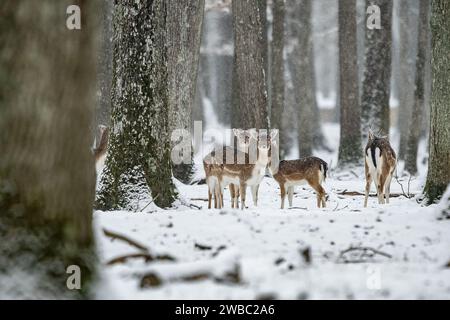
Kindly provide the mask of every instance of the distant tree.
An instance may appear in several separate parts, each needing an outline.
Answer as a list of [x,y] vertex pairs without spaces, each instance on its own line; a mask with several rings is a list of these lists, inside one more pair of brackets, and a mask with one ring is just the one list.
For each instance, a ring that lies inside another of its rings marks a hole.
[[365,139],[370,125],[375,132],[381,130],[383,134],[389,134],[390,118],[389,102],[390,96],[391,62],[391,51],[392,37],[391,33],[392,15],[392,0],[366,0],[366,8],[372,5],[377,5],[380,9],[381,29],[365,29],[365,67],[361,100],[362,112],[362,123],[363,141]]
[[[204,0],[193,0],[189,1],[167,0],[167,14],[168,68],[169,94],[169,135],[176,129],[183,129],[191,132],[191,118],[196,91],[200,49],[200,44],[205,2]],[[185,183],[189,183],[191,177],[193,165],[191,160],[191,164],[173,164],[173,173],[176,178]]]
[[431,20],[432,58],[432,86],[431,109],[430,115],[431,119],[429,145],[429,159],[427,179],[424,192],[430,204],[441,197],[450,182],[450,129],[449,125],[450,121],[450,76],[448,67],[450,64],[450,58],[449,54],[450,46],[450,2],[446,0],[436,0],[432,1]]
[[167,53],[167,23],[166,0],[143,0],[139,2],[132,2],[125,0],[119,0],[115,2],[114,19],[114,58],[112,101],[112,126],[110,134],[108,155],[101,179],[96,204],[97,208],[104,210],[118,209],[139,210],[143,201],[148,201],[150,191],[155,204],[161,207],[170,207],[175,197],[175,190],[172,179],[170,152],[169,119],[169,99]]
[[311,0],[289,0],[285,2],[288,9],[288,25],[290,45],[288,52],[288,60],[291,77],[294,88],[295,102],[297,110],[298,143],[300,156],[307,156],[312,154],[314,141],[313,141],[316,130],[321,128],[316,117],[318,112],[315,97],[314,74],[314,66],[312,56],[312,43],[311,39],[312,29],[311,20],[312,4]]
[[408,130],[408,139],[406,143],[405,166],[406,171],[413,175],[417,174],[417,159],[418,145],[421,132],[421,126],[422,118],[425,113],[424,111],[426,107],[425,102],[425,89],[426,85],[425,76],[428,52],[429,50],[429,16],[430,2],[427,0],[420,0],[418,34],[419,38],[416,62],[415,87],[414,92],[414,104],[412,109],[409,128],[415,128],[412,130]]
[[273,15],[272,41],[271,46],[271,101],[271,127],[280,130],[280,157],[282,158],[286,155],[287,149],[285,138],[285,132],[282,121],[284,111],[285,97],[284,62],[285,17],[285,7],[284,0],[274,0],[272,9]]
[[342,0],[338,2],[339,40],[340,82],[340,127],[339,162],[339,166],[356,165],[361,163],[362,156],[361,149],[361,129],[359,101],[358,78],[357,34],[356,11],[356,0]]
[[418,34],[413,27],[417,28],[416,15],[414,12],[416,8],[416,1],[406,0],[400,0],[398,9],[399,27],[399,52],[400,56],[399,63],[399,77],[398,81],[400,82],[397,86],[399,94],[399,99],[398,126],[400,133],[400,141],[398,153],[398,158],[404,161],[406,152],[408,139],[409,139],[413,105],[415,104],[414,88],[415,84],[416,52],[417,43],[416,39]]
[[[95,102],[96,46],[98,2],[92,1],[47,0],[31,1],[4,0],[0,6],[0,41],[2,45],[0,60],[0,168],[0,295],[10,293],[13,298],[43,299],[86,298],[94,278],[95,266],[94,238],[92,228],[92,218],[95,183],[94,158],[89,149],[92,140],[90,132]],[[66,29],[66,9],[73,4],[79,5],[82,13],[82,31]],[[81,270],[81,290],[69,290],[66,286],[66,267],[77,264]]]
[[235,127],[250,128],[269,128],[267,92],[265,69],[265,43],[265,23],[262,19],[261,6],[259,2],[251,0],[241,0],[239,1],[232,1],[233,24],[234,30],[234,47],[235,53],[233,71],[233,105],[232,125]]

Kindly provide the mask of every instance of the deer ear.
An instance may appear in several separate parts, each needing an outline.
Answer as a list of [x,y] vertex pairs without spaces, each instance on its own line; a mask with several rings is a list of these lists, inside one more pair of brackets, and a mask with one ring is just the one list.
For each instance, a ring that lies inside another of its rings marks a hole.
[[270,131],[270,135],[271,141],[275,141],[275,143],[277,139],[279,134],[279,130],[277,129],[271,129]]
[[248,132],[251,138],[255,140],[258,140],[258,134],[256,129],[254,128],[250,129],[249,128]]
[[370,129],[369,128],[368,136],[369,140],[374,140],[374,134],[372,130]]

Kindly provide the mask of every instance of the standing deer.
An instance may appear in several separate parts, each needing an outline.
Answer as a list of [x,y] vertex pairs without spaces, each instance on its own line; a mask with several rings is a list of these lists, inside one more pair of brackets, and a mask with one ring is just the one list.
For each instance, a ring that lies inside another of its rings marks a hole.
[[376,187],[379,204],[384,204],[386,195],[386,202],[389,203],[390,189],[391,180],[397,163],[395,151],[392,148],[387,137],[377,137],[370,129],[369,133],[368,140],[365,150],[365,169],[366,183],[364,207],[367,207],[368,198],[371,184],[373,178]]
[[307,157],[297,160],[284,160],[280,161],[277,172],[271,174],[279,184],[281,195],[281,209],[284,209],[284,204],[286,193],[288,194],[289,206],[292,207],[294,188],[295,186],[308,183],[317,193],[317,206],[320,208],[326,206],[325,198],[326,194],[322,184],[326,179],[328,168],[327,163],[321,159],[316,157]]
[[99,125],[98,128],[100,135],[99,134],[100,138],[99,141],[93,149],[93,151],[95,158],[96,171],[98,175],[104,165],[105,160],[107,151],[109,136],[109,128],[103,125]]
[[208,187],[208,209],[211,209],[211,203],[213,194],[214,196],[214,208],[223,208],[223,197],[220,186],[222,179],[222,171],[223,169],[221,165],[217,163],[214,151],[206,156],[203,160],[203,164],[206,176],[206,183]]

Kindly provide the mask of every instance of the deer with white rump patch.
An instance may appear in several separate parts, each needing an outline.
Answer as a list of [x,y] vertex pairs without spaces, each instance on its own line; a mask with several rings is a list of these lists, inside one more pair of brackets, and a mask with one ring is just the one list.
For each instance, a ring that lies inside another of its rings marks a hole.
[[397,163],[395,151],[392,148],[387,137],[377,137],[370,129],[369,133],[368,140],[365,150],[365,168],[366,184],[364,206],[366,208],[372,180],[374,181],[376,187],[379,204],[384,204],[386,199],[386,203],[389,203],[390,189],[391,180]]
[[279,184],[281,195],[281,209],[284,209],[284,204],[286,193],[288,194],[289,206],[292,207],[294,188],[296,186],[304,184],[308,184],[317,192],[317,207],[325,207],[326,205],[325,199],[326,193],[322,185],[326,178],[328,169],[327,163],[321,159],[316,157],[306,157],[298,160],[284,160],[280,161],[277,172],[272,172],[273,177]]

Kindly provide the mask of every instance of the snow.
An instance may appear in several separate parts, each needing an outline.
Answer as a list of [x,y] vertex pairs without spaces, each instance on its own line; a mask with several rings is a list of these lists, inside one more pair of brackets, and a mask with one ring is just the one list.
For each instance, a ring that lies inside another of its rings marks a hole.
[[[93,215],[101,267],[101,283],[97,291],[98,298],[137,299],[252,299],[266,297],[281,299],[450,299],[450,268],[444,268],[450,260],[450,219],[437,219],[436,212],[443,208],[443,203],[426,207],[418,204],[415,197],[409,199],[403,196],[392,197],[390,204],[379,206],[375,197],[370,197],[368,208],[363,208],[364,197],[360,195],[351,196],[339,194],[345,191],[364,192],[365,185],[363,167],[346,172],[336,172],[333,165],[325,186],[328,193],[327,208],[316,208],[316,195],[309,186],[296,187],[292,209],[281,210],[278,184],[271,178],[265,177],[260,186],[258,207],[254,207],[248,191],[246,210],[231,209],[229,190],[224,193],[225,208],[207,210],[207,185],[177,185],[182,201],[177,201],[177,207],[167,210],[151,208],[138,213],[123,211],[108,212],[96,211]],[[106,265],[112,258],[141,251],[126,243],[104,236],[103,229],[122,234],[148,247],[152,255],[169,255],[177,261],[157,261],[147,262],[143,259],[130,259],[123,263]],[[324,132],[331,145],[338,146],[338,126],[326,124]],[[162,280],[159,286],[139,287],[143,277],[151,274]],[[411,195],[419,195],[423,187],[423,179],[412,178],[409,186]],[[340,255],[345,249],[367,247],[381,252],[363,256],[356,250]],[[399,183],[393,178],[391,194],[403,194]],[[316,153],[327,161],[336,159],[336,153]],[[405,191],[408,186],[409,176],[398,178]],[[238,272],[239,277],[233,280],[227,279],[227,275]],[[197,162],[195,167],[202,170]],[[418,168],[424,171],[425,165]]]

